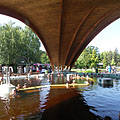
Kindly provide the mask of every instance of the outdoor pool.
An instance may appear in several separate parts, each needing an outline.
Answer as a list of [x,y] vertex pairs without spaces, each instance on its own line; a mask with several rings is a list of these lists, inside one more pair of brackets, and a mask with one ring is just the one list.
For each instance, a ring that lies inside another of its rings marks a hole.
[[[110,117],[114,120],[119,120],[120,104],[119,105],[120,99],[120,80],[113,80],[113,84],[111,85],[106,85],[100,84],[96,82],[92,85],[91,85],[84,87],[77,86],[71,87],[51,87],[49,86],[43,87],[39,89],[27,90],[28,91],[17,92],[17,94],[11,98],[7,99],[0,98],[0,120],[80,120],[78,119],[87,120],[100,120],[104,119],[105,115]],[[66,79],[65,77],[63,78],[58,77],[60,78],[55,77],[52,81],[46,78],[42,80],[37,79],[33,79],[28,81],[26,80],[12,81],[12,84],[17,85],[19,82],[22,86],[25,83],[29,84],[30,86],[55,84],[60,84],[65,83]],[[78,80],[79,83],[82,80]]]

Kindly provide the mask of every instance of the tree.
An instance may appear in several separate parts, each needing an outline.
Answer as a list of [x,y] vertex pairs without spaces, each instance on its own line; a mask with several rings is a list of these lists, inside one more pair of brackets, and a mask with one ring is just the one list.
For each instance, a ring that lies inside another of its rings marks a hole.
[[103,62],[103,68],[107,68],[105,67],[108,66],[107,57],[105,55],[102,62]]
[[111,50],[107,52],[107,57],[108,65],[110,65],[113,57],[113,52]]
[[103,68],[106,68],[106,66],[111,65],[111,62],[113,58],[113,52],[111,51],[105,51],[100,54],[101,62],[103,62]]
[[112,58],[111,65],[115,66],[114,65],[116,64],[114,58]]
[[117,47],[114,51],[113,57],[115,64],[113,65],[118,65],[119,59],[119,55]]
[[0,26],[0,44],[1,42],[0,47],[0,60],[2,64],[8,64],[6,65],[11,64],[15,63],[13,64],[15,64],[17,60],[17,58],[19,54],[18,50],[19,42],[17,41],[20,41],[20,32],[21,28],[19,27],[15,27],[15,28],[13,27],[14,23],[8,22],[10,23],[3,25],[5,26]]
[[83,68],[96,67],[97,64],[99,60],[99,55],[98,48],[93,46],[88,46],[88,47],[84,49],[84,50],[79,57],[75,63],[75,66],[78,68]]
[[107,59],[108,53],[109,52],[105,51],[100,54],[100,59],[103,64],[103,68],[107,68],[105,67],[108,66],[109,62],[108,64],[108,57]]
[[24,27],[26,28],[22,31],[22,35],[21,38],[22,36],[22,41],[21,41],[23,45],[22,48],[24,52],[23,52],[22,56],[25,56],[28,60],[30,63],[35,62],[39,62],[40,61],[40,57],[42,54],[41,53],[40,46],[41,46],[39,38],[35,35],[31,29],[27,27]]
[[42,64],[49,63],[50,63],[50,61],[45,51],[44,53],[42,50],[41,61]]
[[86,47],[85,49],[79,57],[75,63],[75,64],[77,68],[88,68],[90,64],[90,57],[88,51],[88,49]]
[[0,26],[0,44],[0,63],[3,64],[10,65],[17,64],[21,58],[25,58],[31,63],[38,62],[42,61],[40,60],[43,53],[42,52],[40,49],[41,43],[40,44],[40,39],[36,36],[30,28],[26,27],[23,30],[22,28],[18,26],[14,26],[14,23],[10,22],[9,23],[2,26]]
[[99,60],[96,50],[93,49],[92,51],[91,58],[91,66],[89,67],[93,68],[96,68],[98,63],[99,63]]

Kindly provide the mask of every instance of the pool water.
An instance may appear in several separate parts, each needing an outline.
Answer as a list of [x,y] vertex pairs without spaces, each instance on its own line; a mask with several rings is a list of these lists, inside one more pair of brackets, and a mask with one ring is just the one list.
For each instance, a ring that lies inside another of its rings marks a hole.
[[88,106],[92,106],[93,107],[89,110],[96,115],[101,116],[103,119],[105,116],[109,116],[114,120],[119,120],[120,110],[120,103],[119,105],[120,99],[120,80],[113,80],[113,84],[107,85],[103,85],[96,83],[96,85],[88,87],[88,89],[84,91],[83,92],[82,94]]
[[[75,87],[51,87],[49,86],[43,87],[39,89],[29,90],[21,92],[17,92],[17,94],[7,99],[0,98],[0,120],[80,120],[78,119],[85,120],[102,120],[107,116],[114,120],[119,120],[120,104],[119,105],[120,99],[120,80],[113,80],[113,84],[107,85],[100,84],[96,82],[92,85],[91,85],[84,87],[77,86]],[[53,80],[49,80],[46,78],[42,80],[37,79],[33,79],[28,81],[26,80],[12,81],[12,84],[16,85],[20,82],[21,86],[25,83],[30,86],[55,84],[62,84],[66,82],[66,78],[54,78]],[[81,83],[84,81],[78,80],[76,80],[77,83]]]

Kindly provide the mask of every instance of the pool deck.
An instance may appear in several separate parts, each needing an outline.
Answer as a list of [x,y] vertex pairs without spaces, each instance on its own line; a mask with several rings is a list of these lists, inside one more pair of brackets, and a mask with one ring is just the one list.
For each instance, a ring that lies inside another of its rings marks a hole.
[[[16,80],[20,79],[18,80],[23,79],[28,79],[37,78],[35,77],[42,79],[43,76],[44,78],[45,74],[38,74],[34,73],[36,74],[18,74],[12,75],[10,76],[10,80]],[[1,79],[2,79],[1,75],[0,78]],[[2,77],[5,78],[5,77],[6,76]]]
[[[111,78],[120,79],[120,73],[88,73],[89,76],[93,75],[91,76],[95,77],[104,77]],[[79,73],[80,77],[81,76],[85,75],[86,77],[87,73]]]
[[[42,74],[40,73],[33,73],[31,74],[14,74],[10,76],[10,80],[25,79],[37,78],[41,79],[46,76],[47,78],[47,74],[43,73]],[[90,78],[91,76],[94,77],[105,77],[109,78],[107,77],[118,79],[120,79],[120,72],[118,73],[77,73],[81,76],[85,76],[86,78],[87,74]],[[64,72],[64,75],[72,73],[70,74],[77,74],[74,72],[68,72],[70,73]],[[57,74],[58,73],[54,73],[53,76]],[[2,79],[1,75],[0,78],[1,79]]]

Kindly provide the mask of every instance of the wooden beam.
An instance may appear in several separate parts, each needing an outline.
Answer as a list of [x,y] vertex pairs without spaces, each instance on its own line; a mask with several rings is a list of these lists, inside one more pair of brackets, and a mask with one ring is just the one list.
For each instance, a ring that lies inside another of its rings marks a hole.
[[99,19],[98,20],[89,30],[88,32],[87,30],[87,32],[80,42],[78,46],[74,51],[74,52],[71,56],[71,57],[68,62],[67,65],[70,66],[72,61],[79,50],[81,45],[83,44],[81,43],[85,43],[84,42],[88,36],[94,29],[103,19],[104,21],[104,18],[110,15],[113,11],[112,9],[111,11],[109,11]]
[[78,33],[81,27],[87,19],[88,17],[93,11],[96,7],[97,6],[94,7],[90,10],[88,12],[82,19],[79,24],[77,28],[76,29],[71,41],[67,50],[67,52],[64,59],[62,66],[64,66],[67,60],[67,58],[69,54],[71,48],[74,43],[74,39],[75,41],[77,34],[78,36]]

